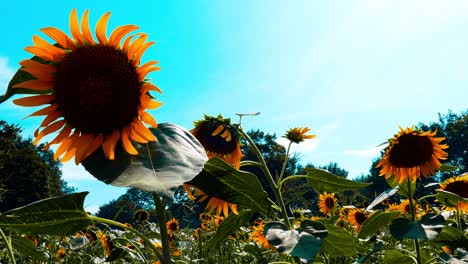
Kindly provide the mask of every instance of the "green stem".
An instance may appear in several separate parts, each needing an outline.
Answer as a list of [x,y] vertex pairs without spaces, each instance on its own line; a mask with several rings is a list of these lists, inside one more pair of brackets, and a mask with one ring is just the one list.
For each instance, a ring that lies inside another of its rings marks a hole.
[[460,210],[461,211],[459,208],[459,203],[461,202],[458,202],[456,208],[456,212],[457,224],[459,231],[461,231],[463,234],[462,221]]
[[145,256],[138,247],[138,246],[135,245],[135,243],[128,239],[121,237],[117,237],[113,239],[113,241],[120,240],[132,245],[133,246],[135,251],[137,251],[140,256],[146,261],[144,262],[150,263]]
[[280,180],[278,187],[280,191],[282,188],[282,187],[286,181],[297,179],[303,178],[307,178],[307,175],[291,175],[293,176],[289,176],[281,181]]
[[[413,199],[413,194],[411,188],[411,182],[408,178],[407,182],[408,194],[409,203],[410,207],[410,211],[411,219],[412,221],[416,221],[415,205]],[[414,239],[414,243],[416,252],[416,256],[417,264],[422,264],[422,260],[421,255],[419,241],[418,239]]]
[[11,260],[13,264],[16,264],[16,261],[14,256],[12,247],[11,242],[6,236],[2,230],[1,228],[0,230],[0,234],[2,238],[5,242],[7,246],[7,250],[9,257]]
[[421,201],[425,199],[430,198],[436,197],[436,195],[434,194],[429,194],[431,195],[426,195],[419,198],[418,201]]
[[240,163],[240,167],[249,166],[255,166],[260,168],[263,166],[259,163],[254,161],[246,160],[248,161],[241,161]]
[[153,192],[153,197],[156,208],[159,225],[160,229],[163,254],[162,264],[169,264],[170,262],[170,250],[168,238],[168,232],[166,224],[164,203],[161,200],[161,198],[157,193]]
[[119,227],[123,229],[128,230],[132,232],[136,235],[142,239],[143,239],[147,246],[149,246],[158,258],[158,259],[162,260],[164,258],[163,257],[159,251],[155,246],[150,240],[149,238],[135,229],[129,226],[127,226],[119,222],[112,220],[95,216],[91,215],[87,216],[93,221],[107,224]]
[[292,141],[290,141],[288,145],[288,147],[286,153],[285,159],[283,165],[278,181],[279,183],[283,179],[285,170],[286,170],[287,165],[289,157],[290,148],[292,143]]
[[285,223],[288,227],[288,228],[292,229],[292,226],[289,220],[286,208],[280,191],[271,174],[261,153],[258,148],[252,140],[243,130],[239,128],[239,132],[249,143],[253,152],[254,152],[258,159],[262,169],[273,191],[281,209],[283,218]]

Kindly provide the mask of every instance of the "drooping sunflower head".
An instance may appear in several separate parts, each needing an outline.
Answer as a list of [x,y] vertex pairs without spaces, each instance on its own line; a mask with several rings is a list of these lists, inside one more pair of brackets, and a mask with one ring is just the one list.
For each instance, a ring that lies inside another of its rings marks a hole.
[[157,127],[156,121],[146,110],[161,107],[161,102],[153,101],[149,91],[162,92],[159,88],[145,80],[148,73],[158,70],[157,61],[150,61],[142,65],[140,63],[143,53],[155,42],[146,42],[148,35],[143,33],[129,34],[139,28],[134,25],[126,25],[116,28],[108,38],[105,31],[111,13],[104,14],[96,24],[96,40],[92,35],[89,25],[88,10],[84,14],[80,25],[75,8],[70,14],[70,24],[71,38],[59,29],[50,27],[40,30],[57,44],[51,44],[39,36],[33,36],[33,45],[24,49],[35,55],[32,59],[23,60],[21,70],[28,73],[34,78],[14,85],[13,89],[21,88],[40,94],[14,100],[15,104],[28,107],[37,106],[46,106],[29,116],[46,116],[35,133],[34,143],[37,144],[44,136],[59,131],[57,136],[44,147],[47,148],[54,144],[60,144],[54,157],[65,162],[74,157],[77,165],[101,146],[107,158],[114,159],[114,148],[120,141],[127,152],[134,155],[138,153],[131,143],[132,140],[142,143],[156,140],[153,134],[144,126],[143,122],[153,127]]
[[[439,184],[442,190],[450,192],[456,194],[461,197],[464,198],[468,198],[468,173],[464,173],[464,174],[458,176],[452,177],[444,181]],[[464,213],[468,213],[468,202],[465,202],[461,201],[463,202],[458,202],[457,207],[459,211]]]
[[171,218],[170,220],[166,222],[166,225],[169,232],[174,232],[178,231],[180,226],[179,225],[179,221],[175,218]]
[[359,231],[361,227],[364,222],[369,216],[369,215],[366,211],[356,208],[354,209],[352,209],[348,214],[348,220],[350,224],[354,226],[357,231]]
[[445,160],[448,154],[443,150],[449,147],[441,142],[446,138],[440,137],[435,137],[436,133],[430,131],[424,132],[416,130],[412,127],[404,129],[400,127],[400,132],[389,140],[389,145],[386,149],[385,154],[376,167],[381,168],[379,176],[385,176],[387,179],[393,176],[400,184],[406,180],[416,181],[421,175],[427,178],[435,173],[441,166],[441,160]]
[[[188,196],[191,200],[197,200],[197,202],[201,203],[207,200],[208,201],[204,210],[208,211],[208,215],[215,211],[215,216],[219,216],[222,214],[227,217],[230,211],[237,215],[238,213],[236,204],[230,203],[221,199],[214,197],[210,197],[203,192],[199,189],[195,187],[191,187],[190,185],[183,183],[183,187],[186,192]],[[192,189],[193,188],[193,192]]]
[[134,218],[137,223],[142,223],[148,220],[149,218],[149,214],[146,210],[140,209],[134,212]]
[[310,128],[304,127],[297,127],[295,128],[289,129],[283,137],[286,138],[292,142],[297,143],[297,144],[304,141],[306,139],[311,139],[317,137],[315,136],[317,135],[313,134],[306,135],[306,133],[310,131]]
[[194,128],[190,131],[199,141],[205,149],[209,158],[216,156],[228,163],[232,165],[239,170],[242,154],[240,147],[240,137],[234,125],[232,125],[229,118],[225,119],[220,114],[216,117],[205,115],[204,119],[194,122]]
[[319,211],[326,215],[330,215],[331,214],[336,210],[337,206],[337,201],[334,193],[328,194],[327,192],[323,192],[325,193],[319,195],[319,200],[318,204],[319,208]]

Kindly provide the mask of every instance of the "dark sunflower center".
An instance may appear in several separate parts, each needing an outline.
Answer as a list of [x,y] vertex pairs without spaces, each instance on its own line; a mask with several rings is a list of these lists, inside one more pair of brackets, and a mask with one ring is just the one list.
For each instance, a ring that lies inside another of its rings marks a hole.
[[[219,154],[227,154],[231,153],[235,150],[237,146],[236,142],[236,138],[232,137],[232,138],[229,142],[224,138],[221,137],[220,134],[213,136],[211,135],[217,128],[220,124],[216,122],[208,122],[203,125],[200,128],[195,134],[195,136],[200,142],[204,148],[208,151]],[[230,134],[234,137],[233,133]]]
[[138,114],[138,108],[140,104],[140,83],[136,68],[127,58],[125,54],[121,51],[109,46],[96,45],[79,47],[64,57],[57,69],[55,93],[59,109],[64,112],[64,116],[68,123],[82,132],[96,134],[109,134],[115,129],[123,128],[131,122]]
[[325,203],[328,209],[334,209],[335,205],[335,202],[333,198],[329,197],[328,196],[325,200]]
[[431,141],[428,137],[409,134],[405,134],[398,138],[398,143],[393,145],[390,151],[389,160],[392,165],[396,167],[405,168],[410,168],[422,165],[431,160],[433,152],[433,145]]
[[355,218],[356,222],[360,225],[362,225],[363,222],[367,219],[367,215],[361,212],[356,212],[355,214]]
[[169,225],[169,229],[172,231],[176,231],[178,228],[178,227],[177,223],[173,222],[172,221]]
[[462,181],[456,181],[454,182],[448,183],[444,189],[446,191],[454,193],[464,198],[468,198],[468,182]]

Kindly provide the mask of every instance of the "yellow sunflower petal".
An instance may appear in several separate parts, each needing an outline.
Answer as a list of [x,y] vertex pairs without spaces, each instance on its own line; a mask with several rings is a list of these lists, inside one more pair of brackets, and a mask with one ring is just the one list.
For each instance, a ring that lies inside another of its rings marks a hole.
[[219,125],[211,134],[211,136],[215,136],[222,132],[224,130],[224,126],[223,125]]
[[104,137],[102,135],[98,135],[89,146],[83,157],[83,161],[85,159],[93,153],[102,145]]
[[82,134],[79,139],[79,144],[76,151],[75,158],[75,164],[78,165],[84,158],[83,159],[84,156],[87,152],[87,150],[93,142],[95,138],[95,136],[91,134],[89,134],[85,133],[87,134]]
[[34,72],[39,72],[55,73],[56,71],[56,67],[48,64],[44,64],[30,59],[26,59],[22,61],[19,64],[26,68],[29,68],[31,71],[33,68]]
[[78,18],[76,11],[76,9],[73,9],[70,15],[70,23],[69,21],[70,26],[70,30],[72,35],[79,46],[85,45],[84,44],[84,40],[80,31],[79,23]]
[[54,46],[49,43],[40,37],[36,35],[34,35],[32,39],[36,47],[46,50],[51,54],[56,57],[60,57],[65,55],[66,54],[65,50],[62,49]]
[[16,99],[12,101],[16,104],[16,105],[28,107],[39,106],[45,104],[51,103],[55,98],[55,95],[53,94],[49,94],[51,95],[42,95],[32,96]]
[[58,29],[51,27],[47,27],[40,30],[55,41],[61,46],[66,49],[71,50],[75,49],[76,47],[71,38],[68,37],[65,33]]
[[68,138],[72,130],[72,127],[70,126],[65,126],[53,140],[45,145],[42,149],[45,150],[49,149],[49,148],[51,145],[60,143],[65,140],[64,139]]
[[38,134],[33,143],[35,145],[37,145],[40,140],[41,139],[45,136],[58,130],[62,128],[65,124],[66,123],[65,120],[60,120],[53,123],[46,127]]
[[113,160],[115,156],[115,147],[117,143],[120,138],[120,131],[118,130],[114,130],[112,134],[107,136],[106,137],[103,142],[102,146],[105,156],[111,160]]
[[128,50],[128,48],[132,39],[133,39],[134,35],[131,35],[129,36],[125,39],[123,44],[122,46],[122,50],[123,52],[127,52]]
[[42,48],[41,48],[34,46],[29,46],[24,49],[24,50],[29,52],[45,60],[53,62],[60,62],[62,58],[59,56],[54,56],[54,54],[53,54]]
[[89,10],[86,10],[82,17],[81,26],[84,38],[89,46],[94,44],[94,42],[91,31],[90,32],[89,21]]
[[146,91],[144,92],[151,90],[158,92],[158,93],[162,94],[162,92],[159,87],[156,86],[150,83],[145,83],[144,85],[143,83],[142,89]]
[[96,25],[96,36],[99,41],[100,44],[107,44],[106,31],[107,26],[109,18],[111,13],[109,12],[108,12],[102,16],[101,17],[98,21]]
[[57,149],[54,155],[54,159],[56,160],[66,151],[67,151],[70,146],[73,142],[71,139],[71,137],[67,137],[67,138],[63,140],[61,144]]
[[49,125],[52,122],[56,120],[61,117],[62,117],[62,113],[59,111],[54,111],[45,118],[41,123],[40,127],[44,127]]
[[158,102],[151,100],[151,98],[145,94],[144,93],[141,97],[141,105],[146,108],[149,109],[154,109],[159,107],[163,104],[160,102]]
[[135,121],[131,124],[134,126],[135,130],[138,134],[144,138],[149,141],[155,141],[157,140],[153,133],[146,127],[142,124],[140,120],[133,120]]
[[140,119],[141,117],[142,121],[154,128],[157,128],[158,126],[156,121],[154,117],[148,113],[144,111],[142,111],[138,114],[140,114]]
[[112,32],[109,38],[109,44],[113,46],[118,48],[120,46],[120,42],[124,36],[131,32],[132,31],[139,29],[139,27],[134,25],[125,25],[119,27]]
[[53,104],[49,106],[48,106],[33,113],[27,116],[29,117],[33,116],[37,116],[48,115],[55,111],[58,107],[58,104]]
[[149,47],[155,44],[155,42],[150,42],[143,44],[135,53],[135,54],[133,58],[133,65],[136,66],[140,64],[141,58],[142,56]]
[[124,148],[129,154],[136,155],[138,154],[138,152],[133,146],[129,138],[129,129],[130,128],[126,127],[122,129],[122,138],[121,136],[123,146]]
[[54,83],[48,81],[38,80],[29,80],[24,82],[16,84],[11,88],[25,88],[33,90],[42,91],[44,91],[52,89],[54,87]]

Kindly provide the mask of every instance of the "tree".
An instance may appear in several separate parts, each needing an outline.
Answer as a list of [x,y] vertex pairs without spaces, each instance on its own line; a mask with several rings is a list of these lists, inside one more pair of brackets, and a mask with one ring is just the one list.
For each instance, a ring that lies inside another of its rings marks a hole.
[[17,125],[11,125],[0,119],[0,189],[4,189],[0,193],[1,202],[0,205],[0,212],[22,206],[38,200],[64,194],[62,188],[63,182],[61,179],[60,163],[54,160],[52,151],[48,150],[42,150],[43,144],[36,147],[33,145],[31,139],[24,139],[20,136],[21,130]]

